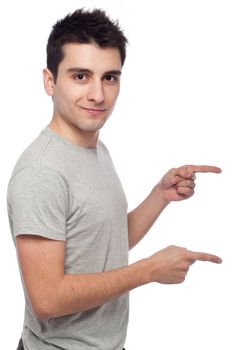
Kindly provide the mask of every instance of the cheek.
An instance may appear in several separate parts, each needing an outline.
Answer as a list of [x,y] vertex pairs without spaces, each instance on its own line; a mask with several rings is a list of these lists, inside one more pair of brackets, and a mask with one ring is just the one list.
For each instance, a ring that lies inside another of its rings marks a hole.
[[57,106],[65,106],[70,107],[75,104],[76,101],[80,98],[81,94],[79,90],[74,88],[69,88],[71,87],[67,86],[61,89],[57,89],[54,95],[54,102],[55,102]]
[[119,87],[114,89],[113,89],[109,92],[108,96],[108,100],[113,106],[116,101],[118,97],[120,91]]
[[69,115],[72,108],[73,102],[71,101],[71,97],[67,94],[61,93],[60,91],[56,91],[58,92],[53,96],[54,109],[61,115]]

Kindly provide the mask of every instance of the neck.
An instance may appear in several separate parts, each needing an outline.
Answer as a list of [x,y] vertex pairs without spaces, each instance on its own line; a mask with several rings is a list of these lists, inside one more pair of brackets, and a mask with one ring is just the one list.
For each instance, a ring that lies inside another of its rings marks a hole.
[[68,125],[64,122],[58,121],[57,119],[53,118],[51,122],[47,126],[64,138],[68,140],[68,141],[81,147],[90,148],[96,148],[98,140],[99,132],[100,131],[94,132],[96,133],[82,131],[80,130],[76,127]]

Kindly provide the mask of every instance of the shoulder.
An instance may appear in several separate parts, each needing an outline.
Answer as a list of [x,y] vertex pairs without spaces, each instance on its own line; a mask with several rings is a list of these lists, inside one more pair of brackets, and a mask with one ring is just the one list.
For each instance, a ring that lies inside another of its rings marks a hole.
[[20,174],[21,178],[23,176],[29,176],[38,173],[42,174],[49,176],[49,174],[56,173],[62,176],[62,164],[66,162],[67,156],[68,148],[47,129],[49,128],[44,128],[40,134],[23,152],[17,161],[12,173],[11,180]]
[[40,166],[41,160],[46,152],[47,149],[51,141],[51,138],[42,131],[38,137],[32,141],[22,153],[16,163],[12,173],[12,177],[13,177],[24,168],[28,168],[32,167],[32,168]]
[[7,192],[7,198],[9,203],[13,203],[17,201],[24,203],[27,201],[31,203],[31,204],[37,200],[46,202],[46,201],[50,200],[59,202],[60,201],[68,203],[69,199],[69,190],[65,178],[60,174],[52,169],[47,168],[43,167],[36,167],[29,166],[20,169],[14,176],[12,176],[9,182]]

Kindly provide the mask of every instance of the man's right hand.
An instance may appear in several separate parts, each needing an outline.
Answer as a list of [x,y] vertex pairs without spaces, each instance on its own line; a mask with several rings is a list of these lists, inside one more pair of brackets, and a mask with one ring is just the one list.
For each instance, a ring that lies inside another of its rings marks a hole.
[[20,235],[16,237],[16,242],[21,271],[28,297],[36,317],[41,320],[65,316],[95,308],[112,300],[142,285],[152,282],[166,283],[166,284],[183,282],[190,266],[197,260],[210,261],[216,263],[220,263],[221,259],[214,255],[203,253],[192,252],[184,248],[172,246],[166,248],[149,257],[127,266],[107,271],[93,273],[79,274],[67,274],[65,271],[65,242],[53,240],[31,234],[33,235]]
[[159,251],[150,257],[144,260],[147,265],[146,270],[149,275],[149,282],[156,282],[166,284],[175,284],[182,283],[185,279],[185,278],[190,266],[197,260],[202,261],[206,261],[215,263],[219,264],[223,261],[219,257],[211,254],[200,252],[194,252],[181,247],[173,246],[173,245],[167,247],[160,251]]

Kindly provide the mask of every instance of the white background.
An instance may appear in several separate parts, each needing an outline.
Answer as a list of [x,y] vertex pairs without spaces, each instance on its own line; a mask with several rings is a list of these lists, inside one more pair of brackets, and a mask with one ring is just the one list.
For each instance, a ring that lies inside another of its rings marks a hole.
[[129,40],[128,55],[123,71],[121,95],[114,113],[100,135],[111,152],[126,192],[130,209],[142,201],[159,179],[168,169],[188,163],[217,165],[223,169],[222,174],[198,174],[195,196],[187,201],[170,205],[144,240],[131,253],[131,262],[147,256],[168,245],[173,244],[217,254],[224,260],[222,265],[199,262],[192,266],[184,284],[173,286],[150,284],[131,292],[131,311],[126,348],[130,350],[152,349],[167,350],[172,349],[187,350],[227,350],[232,348],[231,327],[231,243],[231,132],[230,123],[232,108],[231,100],[232,90],[232,12],[231,1],[220,0],[190,0],[131,1],[127,0],[63,1],[10,1],[0,2],[1,64],[1,119],[0,129],[1,175],[0,209],[1,213],[0,260],[1,274],[0,303],[1,344],[5,344],[5,349],[15,349],[22,328],[24,301],[13,244],[11,240],[6,210],[6,188],[13,167],[18,157],[24,149],[50,121],[52,109],[51,101],[43,91],[42,70],[45,65],[45,49],[47,38],[55,21],[79,7],[102,7],[113,18],[118,19]]

